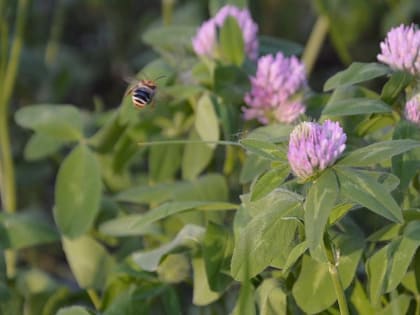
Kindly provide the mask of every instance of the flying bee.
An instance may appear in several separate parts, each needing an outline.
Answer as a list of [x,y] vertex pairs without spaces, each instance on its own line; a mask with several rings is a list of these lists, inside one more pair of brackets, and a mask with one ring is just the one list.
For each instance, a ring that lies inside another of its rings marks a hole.
[[157,87],[156,82],[159,79],[165,76],[161,76],[153,80],[148,80],[144,79],[139,81],[125,93],[127,95],[131,94],[132,101],[134,106],[139,109],[143,108],[147,105],[151,103],[154,105],[154,101],[153,99],[155,95]]

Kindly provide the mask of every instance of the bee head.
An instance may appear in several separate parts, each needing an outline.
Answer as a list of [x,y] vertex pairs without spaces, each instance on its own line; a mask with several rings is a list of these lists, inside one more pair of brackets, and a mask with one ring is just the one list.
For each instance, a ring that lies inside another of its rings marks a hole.
[[140,83],[152,89],[155,89],[156,88],[156,84],[154,80],[143,80],[139,81],[142,82]]

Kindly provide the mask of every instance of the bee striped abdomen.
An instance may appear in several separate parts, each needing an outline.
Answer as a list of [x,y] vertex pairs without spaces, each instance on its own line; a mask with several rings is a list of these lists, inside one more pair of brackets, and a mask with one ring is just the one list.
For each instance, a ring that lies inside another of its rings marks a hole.
[[137,88],[133,91],[132,98],[134,105],[138,106],[139,107],[143,107],[151,102],[152,99],[154,95],[154,91],[147,87],[143,86]]
[[142,80],[139,82],[127,92],[127,94],[131,94],[132,101],[134,106],[140,109],[153,102],[153,98],[155,94],[156,88],[154,81],[148,80]]

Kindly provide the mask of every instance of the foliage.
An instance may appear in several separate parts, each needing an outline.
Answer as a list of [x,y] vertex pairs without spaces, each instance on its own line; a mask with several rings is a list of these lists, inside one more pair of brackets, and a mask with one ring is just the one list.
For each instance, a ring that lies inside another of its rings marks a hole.
[[[323,91],[310,90],[303,97],[308,109],[302,119],[322,122],[328,119],[339,121],[347,136],[346,152],[336,163],[302,183],[291,173],[287,153],[289,136],[294,126],[274,123],[266,126],[243,120],[244,95],[250,88],[249,76],[255,75],[256,63],[246,58],[241,30],[233,17],[227,18],[219,31],[220,56],[215,60],[194,54],[191,41],[201,20],[194,18],[204,11],[213,16],[226,2],[242,8],[255,8],[257,1],[229,0],[211,0],[204,4],[194,1],[162,1],[162,17],[141,31],[142,42],[150,47],[136,56],[130,66],[143,65],[136,75],[137,80],[159,78],[155,102],[138,111],[121,88],[118,101],[111,94],[95,99],[95,111],[66,103],[68,99],[76,103],[86,94],[93,97],[82,85],[101,73],[99,62],[86,67],[75,52],[59,44],[67,29],[60,29],[60,17],[80,6],[90,14],[96,10],[115,19],[107,36],[115,36],[115,51],[105,53],[117,63],[139,46],[137,36],[132,42],[120,43],[119,17],[113,10],[130,15],[129,10],[112,1],[58,2],[56,32],[52,31],[43,66],[48,67],[48,78],[26,95],[33,102],[15,110],[12,142],[16,145],[18,211],[9,211],[4,196],[6,170],[4,162],[0,163],[0,176],[3,212],[0,217],[0,245],[3,253],[18,254],[16,274],[6,273],[6,265],[17,263],[2,254],[0,264],[0,314],[82,315],[87,314],[350,314],[413,314],[420,311],[420,128],[404,119],[405,92],[418,84],[418,78],[370,60],[352,62],[354,45],[371,22],[366,19],[367,12],[375,12],[379,5],[360,1],[314,1],[311,14],[329,18],[331,42],[339,59],[348,65],[341,72],[331,68],[327,76],[315,67],[309,85],[323,77]],[[282,51],[285,56],[301,54],[304,49],[299,43],[263,34],[259,38],[261,55]],[[403,9],[416,1],[390,1],[390,8],[381,7],[384,30],[401,16],[410,21],[417,12]],[[18,77],[17,89],[25,97],[24,81]],[[27,72],[28,57],[23,57],[21,77]],[[8,62],[1,54],[0,73]],[[267,9],[270,1],[261,1],[262,12]],[[14,5],[0,1],[0,10]],[[73,65],[66,69],[66,59]]]

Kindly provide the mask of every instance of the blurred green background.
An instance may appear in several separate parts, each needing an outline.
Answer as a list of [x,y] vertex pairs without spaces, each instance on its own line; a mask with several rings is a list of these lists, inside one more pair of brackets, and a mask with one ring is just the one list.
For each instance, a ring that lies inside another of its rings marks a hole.
[[[208,17],[208,1],[198,0],[145,1],[131,0],[37,0],[31,2],[25,36],[25,45],[15,95],[14,104],[17,108],[32,103],[46,102],[53,103],[69,103],[92,109],[95,97],[108,107],[117,107],[126,86],[124,78],[133,75],[154,57],[154,52],[141,41],[142,34],[150,28],[164,23],[164,3],[173,3],[173,12],[166,22],[181,25],[198,25]],[[310,34],[318,13],[324,11],[333,16],[334,23],[330,37],[324,45],[311,78],[313,88],[320,89],[323,79],[353,60],[362,61],[374,61],[378,50],[378,43],[383,38],[390,26],[412,21],[419,17],[420,3],[415,0],[370,0],[335,1],[287,0],[250,0],[249,5],[262,35],[270,35],[294,41],[304,45]],[[5,17],[12,20],[15,14],[15,1],[8,1]]]

